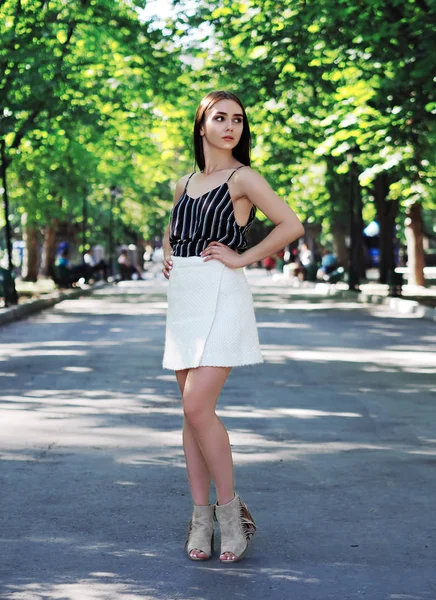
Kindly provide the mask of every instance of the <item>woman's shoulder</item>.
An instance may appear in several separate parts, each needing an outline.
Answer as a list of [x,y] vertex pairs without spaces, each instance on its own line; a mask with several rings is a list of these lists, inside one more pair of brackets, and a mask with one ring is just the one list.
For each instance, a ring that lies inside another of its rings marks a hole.
[[250,166],[241,164],[234,172],[234,174],[232,178],[236,184],[255,184],[264,179],[262,175],[255,169]]
[[176,186],[182,185],[184,186],[192,175],[193,175],[193,172],[189,172],[191,173],[188,173],[179,178],[176,184]]
[[193,173],[192,172],[185,175],[178,179],[175,186],[174,195],[174,202],[175,204],[180,197],[185,188],[188,181]]

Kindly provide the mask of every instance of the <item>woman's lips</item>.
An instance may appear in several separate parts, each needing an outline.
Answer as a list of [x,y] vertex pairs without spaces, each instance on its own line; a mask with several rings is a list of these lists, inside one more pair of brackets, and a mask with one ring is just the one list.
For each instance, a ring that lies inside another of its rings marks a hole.
[[235,139],[231,136],[224,136],[222,139],[231,141]]

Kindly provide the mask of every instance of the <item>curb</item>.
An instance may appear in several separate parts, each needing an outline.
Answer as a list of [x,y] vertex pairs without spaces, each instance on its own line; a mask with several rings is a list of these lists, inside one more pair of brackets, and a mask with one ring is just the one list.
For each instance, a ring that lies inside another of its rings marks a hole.
[[369,295],[365,293],[360,293],[358,296],[358,302],[385,305],[401,314],[412,314],[419,318],[424,318],[436,322],[436,309],[423,305],[416,301],[398,297],[386,297],[373,295]]
[[344,290],[336,294],[340,297],[348,298],[364,304],[373,304],[384,305],[401,314],[411,314],[418,318],[422,318],[436,322],[436,309],[424,305],[414,300],[409,300],[405,298],[398,297],[382,296],[374,294],[369,294],[365,292],[358,293],[346,290]]
[[95,289],[98,288],[104,287],[105,284],[101,285],[87,286],[83,288],[77,288],[49,294],[45,297],[30,301],[24,304],[0,309],[0,326],[16,321],[51,307],[60,302],[66,299],[73,299],[92,294]]

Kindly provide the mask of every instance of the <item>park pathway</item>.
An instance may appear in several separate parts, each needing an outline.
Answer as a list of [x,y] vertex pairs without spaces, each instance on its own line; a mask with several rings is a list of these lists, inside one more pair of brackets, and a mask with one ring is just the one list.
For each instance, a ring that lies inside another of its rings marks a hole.
[[214,560],[203,563],[190,562],[182,550],[191,509],[181,444],[182,411],[174,374],[161,368],[165,318],[165,283],[159,279],[122,288],[100,290],[91,297],[67,301],[32,318],[0,328],[0,598],[10,600],[358,600],[436,600],[436,427],[435,326],[429,321],[397,315],[382,307],[287,296],[286,290],[260,285],[252,278],[264,365],[233,369],[219,401],[219,414],[229,428],[236,469],[236,487],[255,517],[259,531],[245,560],[230,567],[218,564],[218,538]]

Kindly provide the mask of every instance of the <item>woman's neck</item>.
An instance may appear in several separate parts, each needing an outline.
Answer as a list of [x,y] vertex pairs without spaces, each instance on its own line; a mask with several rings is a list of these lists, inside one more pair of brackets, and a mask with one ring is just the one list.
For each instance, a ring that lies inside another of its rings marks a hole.
[[205,166],[202,172],[207,175],[220,171],[235,168],[238,164],[231,151],[214,148],[210,147],[204,139],[203,142],[203,149],[205,162]]

